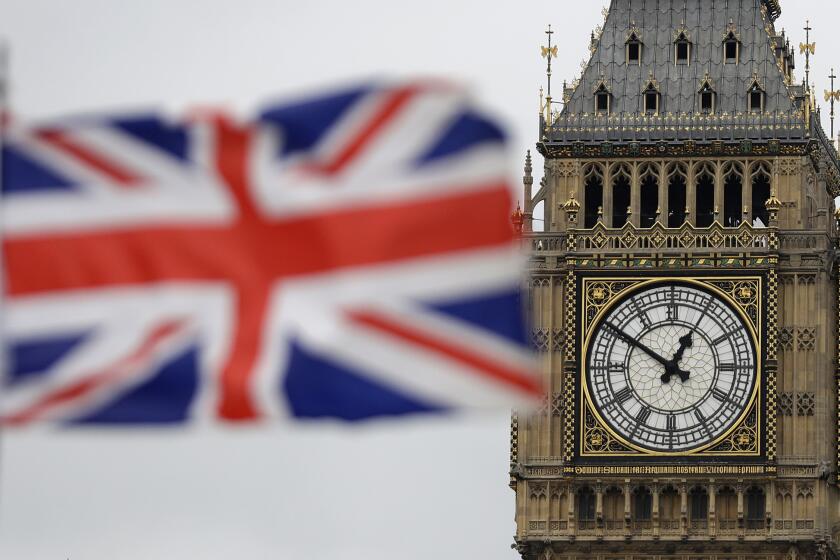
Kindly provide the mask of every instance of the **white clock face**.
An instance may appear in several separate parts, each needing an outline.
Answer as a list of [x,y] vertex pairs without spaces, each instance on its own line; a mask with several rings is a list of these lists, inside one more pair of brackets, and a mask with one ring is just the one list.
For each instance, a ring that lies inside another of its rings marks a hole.
[[750,401],[757,379],[756,351],[753,338],[740,315],[724,301],[709,291],[684,283],[659,283],[634,292],[610,309],[595,328],[586,352],[586,379],[588,392],[601,417],[623,438],[636,446],[659,452],[685,452],[705,446],[723,435],[741,416]]

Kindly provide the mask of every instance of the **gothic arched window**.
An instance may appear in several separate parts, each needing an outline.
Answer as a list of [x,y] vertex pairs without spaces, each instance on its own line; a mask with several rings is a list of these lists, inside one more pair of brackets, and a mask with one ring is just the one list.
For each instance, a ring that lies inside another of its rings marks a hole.
[[766,207],[766,202],[770,197],[771,188],[770,181],[771,181],[769,168],[766,163],[762,162],[753,167],[752,180],[752,187],[751,214],[754,225],[765,227],[769,225],[769,213]]
[[724,168],[723,172],[724,180],[724,194],[723,223],[724,227],[737,227],[742,222],[743,200],[743,169],[740,164],[733,162],[729,162]]
[[604,185],[602,168],[596,164],[592,164],[584,168],[584,201],[585,205],[584,210],[584,228],[591,228],[596,225],[601,215],[603,206],[603,191]]
[[650,114],[658,114],[660,111],[660,101],[661,97],[658,85],[658,83],[651,77],[642,93],[643,99],[643,108],[645,113]]
[[614,531],[623,529],[624,523],[624,500],[621,488],[614,486],[607,489],[604,494],[603,511],[607,531]]
[[581,488],[577,493],[576,498],[577,503],[576,507],[579,526],[582,529],[590,529],[594,527],[596,512],[596,498],[592,489],[589,486]]
[[730,23],[728,31],[724,37],[722,45],[723,45],[723,59],[725,64],[737,64],[739,61],[740,42],[735,30],[734,24]]
[[609,114],[611,110],[611,95],[603,81],[595,91],[595,110],[596,114]]
[[626,61],[628,65],[641,65],[643,44],[635,31],[631,31],[626,42]]
[[691,49],[692,45],[685,31],[678,32],[678,34],[674,42],[674,56],[675,64],[690,64],[691,54]]
[[751,112],[764,112],[765,97],[765,93],[756,79],[754,80],[748,90],[748,110]]
[[696,185],[695,207],[696,215],[696,226],[703,228],[711,226],[715,218],[715,179],[714,170],[711,165],[705,165],[697,172]]
[[692,525],[699,527],[706,525],[708,518],[708,507],[709,503],[708,494],[705,488],[697,486],[691,490],[688,497],[689,519]]
[[612,214],[611,227],[616,228],[622,228],[627,222],[630,210],[631,196],[631,176],[628,168],[624,165],[620,165],[613,173],[612,186]]
[[643,522],[650,522],[652,515],[652,495],[649,489],[643,486],[639,486],[633,493],[631,504],[631,516],[634,523]]
[[647,164],[642,169],[640,175],[641,182],[640,187],[640,227],[645,228],[649,228],[653,226],[657,219],[659,211],[659,188],[658,169],[652,164]]
[[687,216],[687,204],[686,193],[687,177],[685,164],[677,162],[669,166],[668,171],[669,180],[668,183],[668,204],[667,227],[672,228],[680,228],[686,220]]
[[713,88],[708,76],[704,80],[698,93],[698,103],[701,113],[711,114],[715,112],[716,100],[716,93]]
[[728,532],[734,532],[737,527],[737,495],[731,487],[727,486],[723,486],[719,490],[716,497],[716,516],[718,519],[718,526],[721,531]]
[[753,486],[747,490],[745,497],[746,507],[746,528],[749,530],[759,530],[763,528],[765,524],[766,498],[763,489],[757,486]]

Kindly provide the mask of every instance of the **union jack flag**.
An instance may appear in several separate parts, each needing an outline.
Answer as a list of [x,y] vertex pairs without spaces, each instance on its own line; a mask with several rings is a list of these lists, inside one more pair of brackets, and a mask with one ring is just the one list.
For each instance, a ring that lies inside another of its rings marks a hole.
[[239,421],[278,417],[358,419],[464,408],[528,405],[542,396],[525,340],[519,295],[521,261],[508,216],[513,196],[507,179],[504,135],[495,123],[476,110],[462,90],[443,83],[423,82],[404,85],[367,85],[269,108],[247,124],[219,115],[200,115],[182,122],[155,116],[88,118],[37,126],[8,126],[2,152],[2,206],[5,289],[3,337],[7,365],[1,392],[2,419],[7,426],[46,421],[68,424],[176,423],[191,420]]

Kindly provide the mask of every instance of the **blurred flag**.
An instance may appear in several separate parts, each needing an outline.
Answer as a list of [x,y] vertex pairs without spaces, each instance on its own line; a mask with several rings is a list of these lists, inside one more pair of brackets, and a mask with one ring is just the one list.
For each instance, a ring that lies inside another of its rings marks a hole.
[[42,421],[75,424],[156,424],[217,419],[236,421],[279,417],[361,419],[410,413],[524,405],[542,397],[527,347],[519,296],[521,264],[509,218],[512,196],[506,177],[505,138],[496,123],[474,109],[462,90],[435,82],[394,86],[370,85],[267,109],[255,122],[243,124],[217,116],[176,123],[158,117],[98,118],[7,129],[2,154],[2,204],[5,298],[2,314],[7,365],[0,397],[4,422],[10,426]]

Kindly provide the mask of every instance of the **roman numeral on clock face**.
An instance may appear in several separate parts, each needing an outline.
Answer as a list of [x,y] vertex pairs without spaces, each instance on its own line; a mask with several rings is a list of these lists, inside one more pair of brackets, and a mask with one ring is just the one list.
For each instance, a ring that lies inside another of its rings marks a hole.
[[724,342],[729,339],[730,335],[730,333],[725,333],[720,336],[712,341],[712,346],[717,346],[723,342]]
[[627,401],[632,395],[632,389],[629,387],[625,387],[619,391],[615,395],[615,400],[619,403],[623,403]]
[[666,308],[666,312],[668,320],[675,321],[679,319],[679,306],[676,300],[675,288],[671,286],[670,293],[670,300]]
[[715,387],[712,391],[713,395],[721,402],[730,402],[729,395],[723,391],[719,388]]
[[646,408],[641,408],[637,415],[636,414],[636,419],[639,424],[645,424],[651,414],[650,410]]

